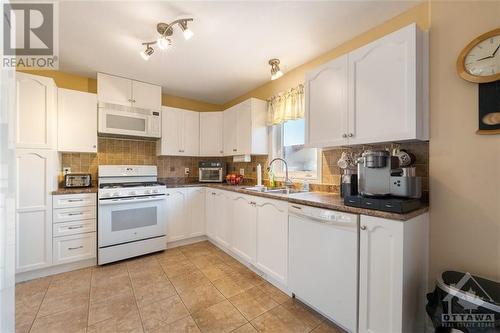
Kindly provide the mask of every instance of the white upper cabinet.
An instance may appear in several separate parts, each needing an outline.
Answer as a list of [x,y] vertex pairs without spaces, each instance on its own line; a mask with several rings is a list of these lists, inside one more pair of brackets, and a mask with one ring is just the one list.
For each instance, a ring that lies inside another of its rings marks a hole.
[[306,144],[312,147],[332,147],[350,144],[364,144],[395,141],[428,140],[428,87],[427,83],[428,59],[427,40],[425,35],[414,23],[332,61],[306,74]]
[[427,125],[427,104],[423,96],[424,85],[423,74],[427,69],[424,63],[424,56],[423,33],[417,28],[416,24],[412,24],[354,51],[349,54],[349,140],[351,144],[360,144],[378,142],[413,140],[428,140]]
[[97,98],[96,94],[58,88],[58,151],[75,152],[80,152],[97,153]]
[[223,143],[223,112],[201,112],[199,116],[200,118],[200,156],[222,156],[224,152]]
[[97,73],[97,91],[98,101],[104,103],[108,103],[152,110],[159,110],[161,107],[161,86],[151,84],[116,76],[102,73]]
[[198,112],[169,107],[162,107],[162,137],[159,144],[157,145],[158,155],[183,156],[199,156],[199,114]]
[[55,149],[56,143],[57,109],[57,88],[52,78],[43,77],[24,73],[16,72],[17,113],[16,126],[16,148],[51,149]]
[[267,154],[268,150],[267,139],[266,116],[266,102],[255,98],[251,98],[224,111],[223,121],[224,143],[224,156],[251,154],[260,155]]
[[306,142],[308,146],[320,148],[343,145],[347,144],[348,112],[347,95],[348,63],[347,54],[329,62],[306,74],[305,86],[306,96]]
[[134,107],[145,109],[155,110],[159,110],[161,107],[161,96],[162,92],[161,90],[161,86],[151,84],[132,80],[132,95],[133,103]]

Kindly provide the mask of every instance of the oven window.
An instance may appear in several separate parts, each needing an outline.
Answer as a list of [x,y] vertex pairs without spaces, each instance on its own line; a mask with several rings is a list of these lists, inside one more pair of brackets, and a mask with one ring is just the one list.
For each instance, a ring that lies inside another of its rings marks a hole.
[[157,207],[147,207],[145,208],[140,208],[124,210],[114,211],[112,213],[111,231],[113,232],[140,228],[149,226],[153,226],[157,225]]
[[106,127],[111,128],[128,130],[135,131],[146,132],[146,119],[131,117],[117,115],[111,114],[106,114]]
[[219,180],[220,178],[220,170],[202,170],[202,179],[207,180]]

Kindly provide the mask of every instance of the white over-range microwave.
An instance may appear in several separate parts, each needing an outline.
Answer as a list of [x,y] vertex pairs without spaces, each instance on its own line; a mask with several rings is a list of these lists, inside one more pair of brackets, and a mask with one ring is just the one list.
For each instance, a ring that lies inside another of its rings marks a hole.
[[161,110],[152,110],[133,108],[111,104],[104,103],[100,103],[98,110],[98,134],[110,135],[127,136],[149,138],[161,138]]

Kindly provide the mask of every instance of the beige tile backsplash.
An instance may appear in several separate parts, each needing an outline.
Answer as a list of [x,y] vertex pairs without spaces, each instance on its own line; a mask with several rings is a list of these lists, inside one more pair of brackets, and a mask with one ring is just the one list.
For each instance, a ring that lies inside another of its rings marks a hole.
[[[268,162],[268,156],[252,156],[252,161],[248,163],[232,163],[232,157],[209,158],[197,157],[156,156],[156,141],[151,141],[110,138],[98,138],[98,154],[86,153],[62,153],[61,160],[61,167],[71,167],[72,172],[78,172],[91,173],[93,179],[97,181],[97,165],[111,164],[116,165],[122,164],[139,165],[157,165],[159,178],[198,178],[198,161],[203,160],[221,160],[227,163],[227,171],[239,173],[240,169],[244,169],[245,177],[251,182],[256,180],[256,168],[258,164],[262,165],[264,181],[269,179],[266,169]],[[340,157],[343,151],[350,151],[361,152],[366,149],[376,149],[393,148],[395,144],[380,144],[354,147],[337,148],[323,151],[321,164],[322,170],[322,176],[321,185],[312,185],[311,190],[337,191],[340,183],[340,176],[341,172],[337,165],[337,161]],[[429,146],[427,142],[399,144],[401,148],[406,149],[416,156],[417,175],[423,177],[423,190],[428,192],[429,186],[428,172],[429,168]],[[185,167],[190,169],[189,175],[185,175]]]

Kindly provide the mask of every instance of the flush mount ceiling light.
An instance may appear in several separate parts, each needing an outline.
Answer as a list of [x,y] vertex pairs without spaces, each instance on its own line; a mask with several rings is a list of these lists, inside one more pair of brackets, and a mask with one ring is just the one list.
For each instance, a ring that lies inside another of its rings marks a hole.
[[279,66],[280,62],[280,60],[275,58],[270,60],[269,61],[269,65],[271,65],[271,80],[275,80],[283,76],[283,72],[281,71]]
[[141,51],[140,54],[144,60],[148,60],[150,56],[155,52],[151,45],[157,44],[160,49],[163,50],[170,49],[172,42],[170,37],[172,36],[174,31],[173,28],[175,25],[179,25],[183,33],[185,39],[188,40],[195,34],[188,28],[188,22],[193,21],[193,18],[185,18],[176,20],[168,24],[164,23],[157,23],[157,31],[159,35],[156,41],[146,42],[141,43],[145,46],[145,50]]

